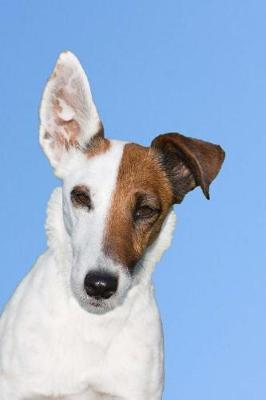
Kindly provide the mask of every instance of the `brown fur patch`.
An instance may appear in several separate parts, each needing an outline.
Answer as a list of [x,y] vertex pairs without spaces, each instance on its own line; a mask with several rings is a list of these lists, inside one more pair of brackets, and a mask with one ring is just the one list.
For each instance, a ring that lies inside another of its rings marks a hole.
[[157,136],[153,141],[151,145],[158,153],[160,161],[166,172],[172,184],[173,190],[175,194],[175,202],[180,203],[187,192],[193,189],[197,186],[201,187],[203,192],[207,199],[209,199],[209,186],[218,173],[225,158],[225,154],[222,148],[218,145],[201,140],[189,137],[176,133],[168,133]]
[[[138,259],[140,259],[148,245],[152,243],[158,235],[164,220],[172,203],[173,197],[169,181],[156,159],[155,153],[153,149],[144,147],[136,144],[127,144],[125,147],[119,170],[116,188],[113,196],[106,227],[104,242],[104,251],[116,261],[128,267],[131,272]],[[159,211],[150,218],[135,219],[134,214],[140,201],[145,206],[149,206]]]
[[97,133],[96,133],[90,142],[87,148],[86,153],[87,157],[90,158],[105,152],[110,148],[110,141],[107,139],[103,137],[103,128]]

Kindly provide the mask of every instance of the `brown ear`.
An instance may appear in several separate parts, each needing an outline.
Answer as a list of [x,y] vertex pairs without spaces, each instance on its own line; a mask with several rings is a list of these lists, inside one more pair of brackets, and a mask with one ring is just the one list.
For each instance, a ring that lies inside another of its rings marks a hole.
[[199,185],[207,199],[209,199],[209,186],[218,173],[225,158],[225,154],[222,148],[218,145],[184,136],[177,133],[168,133],[157,136],[152,142],[151,147],[157,151],[160,161],[169,178],[174,190],[175,202],[181,202],[186,193]]

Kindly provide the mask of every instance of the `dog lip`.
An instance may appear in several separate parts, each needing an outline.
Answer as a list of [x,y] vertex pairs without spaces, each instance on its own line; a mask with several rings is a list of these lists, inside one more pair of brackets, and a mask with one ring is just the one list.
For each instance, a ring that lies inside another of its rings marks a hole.
[[89,304],[96,307],[100,307],[102,304],[104,302],[97,299],[94,299],[97,301],[90,301]]
[[88,302],[89,306],[91,306],[97,308],[102,308],[106,302],[104,299],[98,299],[100,300],[96,299],[89,299],[89,304]]
[[87,307],[87,312],[95,314],[99,314],[101,315],[109,312],[113,310],[115,307],[111,306],[111,307],[107,305],[105,300],[101,300],[103,301],[92,301],[88,302]]

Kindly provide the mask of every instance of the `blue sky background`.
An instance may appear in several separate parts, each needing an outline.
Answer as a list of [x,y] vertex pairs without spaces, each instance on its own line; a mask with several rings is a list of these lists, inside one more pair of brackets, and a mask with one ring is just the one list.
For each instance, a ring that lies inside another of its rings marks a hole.
[[192,192],[176,210],[179,220],[172,246],[157,267],[155,281],[165,332],[166,362],[166,384],[164,400],[262,400],[266,398],[266,265],[265,261],[266,231],[265,149],[266,145],[266,5],[264,1],[228,0],[218,1],[152,0],[74,1],[2,1],[0,5],[0,116],[1,129],[0,166],[1,191],[0,204],[1,221],[0,308],[4,305],[19,281],[46,246],[44,227],[46,204],[52,189],[59,184],[38,144],[38,108],[43,87],[60,51],[70,49],[78,55],[90,78],[94,96],[108,135],[113,138],[135,141],[147,145],[158,132],[177,131],[221,144],[228,156],[221,173],[211,188],[211,201],[206,201],[199,189]]

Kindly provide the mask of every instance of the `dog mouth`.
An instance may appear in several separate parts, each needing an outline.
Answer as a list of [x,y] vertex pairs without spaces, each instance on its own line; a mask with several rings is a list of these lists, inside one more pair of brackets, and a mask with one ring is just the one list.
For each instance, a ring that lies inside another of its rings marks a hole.
[[107,299],[91,297],[84,293],[84,295],[82,303],[83,308],[86,309],[87,312],[95,314],[104,314],[110,312],[124,304],[124,302],[127,296],[127,291],[122,295],[117,293]]
[[91,313],[98,314],[104,314],[111,311],[116,308],[118,304],[114,301],[102,299],[89,298],[91,297],[87,296],[87,301],[85,307],[86,310]]
[[99,299],[90,299],[88,296],[88,303],[91,307],[92,306],[96,308],[100,308],[103,307],[105,302],[103,301],[105,300]]

